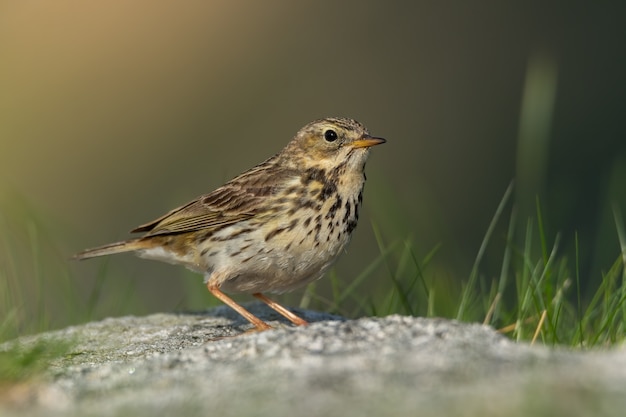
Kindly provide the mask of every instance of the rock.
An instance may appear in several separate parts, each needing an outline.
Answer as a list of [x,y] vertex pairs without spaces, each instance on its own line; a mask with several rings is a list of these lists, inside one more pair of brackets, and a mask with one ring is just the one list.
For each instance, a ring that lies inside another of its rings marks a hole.
[[513,343],[486,326],[446,320],[396,316],[350,320],[311,311],[295,311],[313,324],[297,328],[286,324],[264,306],[253,304],[247,307],[277,328],[266,332],[240,334],[251,326],[225,306],[199,314],[157,314],[144,317],[113,318],[21,339],[24,344],[51,339],[73,340],[70,355],[55,360],[42,378],[7,389],[0,402],[0,415],[41,416],[81,415],[108,416],[142,416],[167,415],[220,417],[250,415],[295,416],[362,416],[367,415],[454,416],[626,416],[626,350],[584,352]]

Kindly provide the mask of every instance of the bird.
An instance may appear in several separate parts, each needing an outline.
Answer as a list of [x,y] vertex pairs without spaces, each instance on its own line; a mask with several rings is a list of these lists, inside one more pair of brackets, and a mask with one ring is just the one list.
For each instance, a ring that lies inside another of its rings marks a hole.
[[136,227],[130,233],[144,233],[138,237],[85,250],[72,257],[78,260],[133,251],[139,257],[181,265],[204,276],[204,282],[211,294],[240,314],[254,326],[252,330],[265,331],[272,327],[229,297],[226,293],[249,293],[299,327],[309,323],[263,293],[282,293],[296,289],[321,278],[346,247],[357,224],[366,178],[364,170],[371,147],[387,142],[383,138],[371,136],[365,126],[350,118],[329,117],[313,121],[304,126],[280,152],[234,178],[215,190],[171,211],[152,221]]

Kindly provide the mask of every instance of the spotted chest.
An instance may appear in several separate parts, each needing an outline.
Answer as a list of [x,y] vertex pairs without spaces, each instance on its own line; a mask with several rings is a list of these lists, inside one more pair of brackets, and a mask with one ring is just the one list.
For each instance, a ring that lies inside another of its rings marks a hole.
[[349,243],[351,234],[356,227],[362,196],[364,178],[358,188],[344,187],[338,182],[331,185],[326,181],[308,181],[304,179],[298,187],[293,186],[285,188],[283,195],[276,197],[276,205],[271,215],[257,217],[246,224],[240,224],[235,228],[229,228],[217,233],[209,239],[215,243],[210,250],[205,249],[202,261],[209,271],[229,271],[220,284],[226,291],[252,292],[257,291],[284,292],[306,284],[322,276]]
[[286,250],[301,248],[320,251],[322,256],[325,252],[333,253],[340,252],[349,241],[351,234],[357,225],[365,177],[361,172],[356,175],[346,175],[344,166],[329,172],[319,168],[307,169],[299,179],[299,184],[285,189],[286,199],[290,203],[280,208],[286,213],[285,217],[291,219],[288,223],[272,230],[265,237],[266,242],[276,235],[285,231],[290,232],[291,236],[286,245]]

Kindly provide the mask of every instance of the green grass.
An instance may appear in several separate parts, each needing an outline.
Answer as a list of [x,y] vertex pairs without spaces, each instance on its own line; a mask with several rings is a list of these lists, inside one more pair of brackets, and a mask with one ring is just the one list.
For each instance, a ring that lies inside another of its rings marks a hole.
[[[49,330],[56,326],[51,317],[51,310],[56,310],[56,314],[68,317],[76,317],[80,315],[80,298],[71,285],[69,271],[56,243],[50,239],[51,234],[42,219],[46,217],[35,211],[18,196],[13,196],[12,203],[4,205],[0,211],[0,343],[12,340],[20,336]],[[35,342],[9,341],[0,350],[0,385],[22,381],[38,375],[46,368],[52,359],[65,355],[71,349],[72,341],[44,338]],[[54,282],[50,282],[49,277],[54,277]]]
[[0,351],[0,385],[13,382],[13,383],[23,381],[35,377],[48,368],[51,361],[58,358],[66,356],[70,352],[73,345],[72,341],[44,338],[31,343],[10,343],[6,349]]
[[[315,295],[315,287],[311,287],[304,298],[308,306],[312,298],[325,305],[327,310],[351,317],[361,316],[399,314],[433,317],[443,317],[468,322],[481,322],[492,326],[517,341],[577,347],[610,346],[625,340],[626,299],[626,235],[619,211],[614,209],[616,232],[622,251],[608,271],[600,273],[599,282],[595,292],[585,297],[581,296],[581,283],[579,267],[579,243],[576,235],[574,244],[575,252],[569,257],[560,250],[560,236],[556,235],[552,241],[548,240],[539,201],[536,205],[536,217],[527,220],[525,230],[521,240],[515,237],[517,221],[515,208],[511,209],[506,235],[502,240],[501,272],[497,278],[490,280],[480,272],[486,247],[493,244],[493,232],[498,223],[504,221],[505,208],[510,204],[512,189],[511,185],[505,193],[485,234],[467,279],[456,285],[438,276],[437,271],[429,271],[429,265],[436,256],[440,245],[421,257],[415,251],[415,245],[408,239],[385,243],[379,230],[373,226],[381,253],[355,279],[346,283],[331,273],[333,296],[331,300]],[[381,264],[387,277],[383,297],[374,297],[359,289],[381,279],[374,273]],[[356,307],[349,311],[343,306],[349,299]]]

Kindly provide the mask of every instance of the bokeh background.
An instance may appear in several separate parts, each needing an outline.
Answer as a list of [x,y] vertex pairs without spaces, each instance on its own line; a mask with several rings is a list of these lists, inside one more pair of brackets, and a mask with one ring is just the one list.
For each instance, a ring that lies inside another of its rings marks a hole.
[[[549,239],[561,235],[559,251],[569,254],[577,234],[580,247],[579,267],[584,285],[591,286],[620,254],[613,212],[626,209],[626,2],[411,2],[347,1],[343,2],[110,0],[106,2],[44,1],[0,1],[0,215],[2,279],[8,282],[3,299],[20,298],[12,314],[43,317],[52,327],[67,324],[69,298],[78,317],[118,314],[200,308],[212,302],[197,277],[179,268],[126,256],[73,264],[67,258],[77,250],[128,237],[126,231],[210,190],[281,149],[299,128],[313,119],[331,115],[356,118],[389,143],[374,149],[368,164],[364,215],[349,249],[336,266],[335,275],[346,283],[381,253],[380,244],[411,240],[418,257],[441,245],[429,267],[430,275],[454,288],[466,280],[484,234],[508,185],[515,179],[515,196],[507,209],[515,207],[521,230],[534,212],[538,195]],[[499,273],[507,223],[500,222],[480,271],[488,278]],[[366,294],[392,284],[383,280],[359,290]]]

